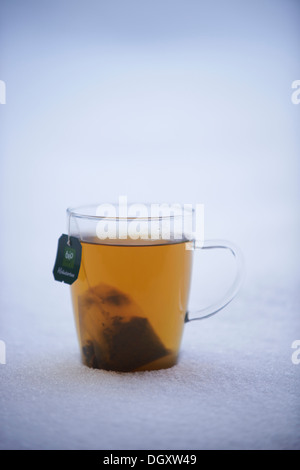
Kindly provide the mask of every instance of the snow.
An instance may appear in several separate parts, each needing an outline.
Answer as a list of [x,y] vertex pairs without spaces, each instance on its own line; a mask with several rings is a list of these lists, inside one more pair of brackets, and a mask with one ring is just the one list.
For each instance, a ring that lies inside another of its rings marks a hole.
[[206,321],[186,324],[179,363],[171,369],[150,372],[118,373],[91,369],[81,365],[72,314],[65,301],[65,311],[50,312],[52,305],[42,311],[6,310],[7,321],[5,335],[7,363],[0,366],[1,382],[0,408],[1,414],[0,449],[224,449],[300,449],[300,414],[299,403],[300,365],[294,365],[291,360],[292,352],[291,346],[299,331],[299,299],[293,289],[269,289],[263,284],[258,287],[244,286],[239,296],[220,314]]

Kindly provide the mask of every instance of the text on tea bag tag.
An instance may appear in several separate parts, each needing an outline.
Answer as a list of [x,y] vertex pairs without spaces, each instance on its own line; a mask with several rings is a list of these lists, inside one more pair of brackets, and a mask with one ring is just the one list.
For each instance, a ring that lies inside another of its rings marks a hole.
[[70,285],[77,279],[79,273],[81,261],[81,255],[82,249],[81,244],[78,238],[64,234],[58,239],[58,247],[57,252],[56,259],[53,271],[54,279],[60,282],[63,282]]

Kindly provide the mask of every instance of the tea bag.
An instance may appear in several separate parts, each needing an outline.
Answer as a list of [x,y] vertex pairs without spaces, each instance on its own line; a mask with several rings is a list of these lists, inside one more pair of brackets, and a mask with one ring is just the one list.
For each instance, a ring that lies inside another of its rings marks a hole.
[[119,371],[132,371],[148,363],[167,355],[169,352],[164,346],[138,305],[124,293],[110,286],[104,284],[100,284],[92,288],[79,297],[79,322],[82,344],[82,351],[85,364],[91,367]]

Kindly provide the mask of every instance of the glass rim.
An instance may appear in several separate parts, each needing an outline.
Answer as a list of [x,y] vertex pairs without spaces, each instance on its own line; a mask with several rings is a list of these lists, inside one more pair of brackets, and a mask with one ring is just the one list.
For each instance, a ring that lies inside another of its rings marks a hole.
[[118,216],[120,215],[113,216],[95,215],[87,213],[87,210],[92,208],[96,209],[98,207],[102,205],[109,205],[117,208],[119,207],[118,203],[110,203],[108,202],[100,204],[87,204],[79,206],[73,207],[68,207],[66,210],[67,215],[70,217],[74,217],[83,219],[98,220],[109,220],[122,221],[139,220],[143,221],[156,220],[168,220],[172,219],[181,218],[185,215],[193,216],[195,209],[191,207],[186,208],[184,204],[174,203],[150,203],[132,202],[128,203],[128,207],[136,205],[139,206],[143,206],[149,208],[153,204],[157,206],[168,205],[171,209],[175,206],[179,206],[183,209],[180,214],[172,214],[155,216],[151,216],[151,212],[147,217],[143,215],[129,216]]

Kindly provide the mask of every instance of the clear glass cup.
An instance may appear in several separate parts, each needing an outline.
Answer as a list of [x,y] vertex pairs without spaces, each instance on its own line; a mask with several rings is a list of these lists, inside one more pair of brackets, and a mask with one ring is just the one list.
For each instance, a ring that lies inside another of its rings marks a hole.
[[[82,248],[82,258],[78,278],[71,286],[72,301],[82,361],[88,367],[124,372],[170,368],[178,362],[182,336],[185,323],[210,317],[220,311],[235,297],[242,283],[243,271],[243,259],[240,250],[230,242],[219,240],[203,240],[203,219],[200,204],[197,211],[188,205],[144,204],[119,205],[111,204],[100,204],[67,209],[68,235],[79,238]],[[210,306],[196,312],[189,312],[188,305],[194,252],[201,249],[228,249],[236,259],[236,275],[231,287],[222,298]]]

